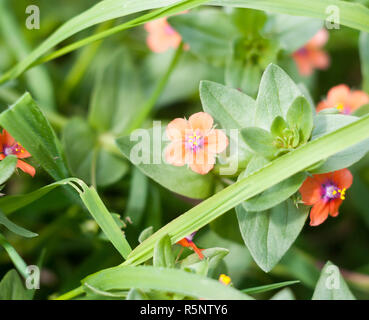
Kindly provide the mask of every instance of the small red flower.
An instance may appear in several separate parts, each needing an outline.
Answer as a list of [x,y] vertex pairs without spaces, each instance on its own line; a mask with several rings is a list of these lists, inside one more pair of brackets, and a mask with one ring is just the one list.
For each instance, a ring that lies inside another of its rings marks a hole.
[[321,111],[328,108],[335,108],[343,114],[350,114],[358,109],[362,106],[369,103],[369,97],[364,91],[356,90],[351,90],[348,86],[344,84],[340,84],[331,88],[328,92],[326,100],[320,102],[317,107],[317,112]]
[[18,159],[22,159],[31,157],[30,153],[23,148],[20,144],[16,142],[14,138],[4,129],[0,135],[0,160],[6,159],[6,156],[13,155],[18,158],[17,167],[26,173],[27,173],[33,177],[35,174],[35,168],[23,161]]
[[293,53],[293,58],[297,65],[300,74],[304,76],[308,76],[312,74],[315,69],[325,69],[329,66],[330,60],[328,55],[322,48],[328,40],[329,35],[326,29],[321,29],[312,39],[301,48]]
[[228,145],[228,138],[221,130],[213,128],[214,120],[208,113],[203,112],[199,112],[190,116],[188,120],[180,118],[175,119],[169,123],[166,129],[166,133],[171,142],[166,148],[165,155],[167,163],[177,166],[189,165],[192,171],[203,175],[212,170],[216,161],[216,155],[224,151]]
[[196,232],[195,232],[188,236],[187,236],[176,243],[184,247],[189,247],[193,249],[197,254],[201,260],[205,257],[204,256],[199,248],[194,244],[193,239]]
[[151,51],[158,53],[164,52],[170,48],[177,48],[182,40],[180,35],[169,25],[166,18],[163,18],[152,21],[145,24],[145,28],[148,33],[147,44]]
[[329,215],[336,217],[339,213],[339,208],[345,198],[345,193],[351,186],[353,182],[353,177],[351,173],[348,169],[343,169],[331,173],[314,175],[313,177],[308,177],[300,188],[300,194],[301,192],[303,202],[307,205],[312,205],[313,207],[310,213],[310,225],[315,226],[319,225],[325,221]]

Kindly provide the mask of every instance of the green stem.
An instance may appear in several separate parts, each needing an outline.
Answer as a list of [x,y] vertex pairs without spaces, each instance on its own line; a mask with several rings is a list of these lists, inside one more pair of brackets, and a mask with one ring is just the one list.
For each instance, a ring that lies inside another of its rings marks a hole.
[[176,51],[166,72],[160,81],[157,85],[153,93],[150,98],[143,106],[140,110],[136,117],[133,121],[131,125],[126,131],[125,133],[128,134],[134,130],[140,127],[145,120],[149,115],[154,107],[157,101],[165,88],[167,83],[181,56],[183,52],[184,43],[181,42]]
[[74,298],[84,293],[83,287],[81,286],[80,286],[54,299],[55,300],[69,300]]

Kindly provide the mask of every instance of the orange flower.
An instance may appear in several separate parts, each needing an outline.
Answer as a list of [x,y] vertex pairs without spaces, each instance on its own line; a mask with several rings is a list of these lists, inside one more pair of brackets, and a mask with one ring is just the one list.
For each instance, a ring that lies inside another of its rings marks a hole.
[[177,166],[181,166],[188,164],[193,171],[200,174],[207,174],[214,167],[216,154],[223,152],[226,148],[228,144],[228,139],[224,133],[220,130],[213,128],[213,118],[208,114],[204,112],[200,112],[192,115],[188,120],[180,118],[175,119],[169,123],[166,129],[166,133],[171,142],[167,147],[165,153],[166,161],[171,164]]
[[345,193],[351,186],[353,182],[353,177],[351,173],[348,169],[344,169],[330,173],[314,175],[313,177],[308,177],[300,188],[300,194],[301,192],[303,202],[307,205],[312,205],[313,207],[310,213],[310,226],[316,226],[322,223],[327,219],[328,215],[335,217],[339,214],[338,210],[345,198]]
[[196,232],[193,232],[191,235],[187,236],[176,243],[184,247],[189,247],[193,249],[197,254],[201,260],[205,257],[204,256],[201,251],[203,249],[200,249],[194,244],[193,239]]
[[314,69],[326,69],[329,65],[330,61],[329,57],[326,52],[321,49],[325,44],[328,40],[329,35],[326,29],[321,29],[312,39],[301,48],[293,53],[293,58],[297,65],[300,74],[304,76],[308,76],[312,74]]
[[219,281],[225,285],[229,285],[231,282],[231,278],[228,276],[224,274],[221,274],[219,277]]
[[35,174],[35,168],[23,161],[19,160],[20,159],[31,157],[30,153],[25,150],[21,145],[17,143],[11,135],[4,129],[0,135],[0,160],[3,160],[6,156],[11,155],[18,157],[17,168],[19,168],[33,177]]
[[162,18],[146,23],[144,27],[148,33],[147,40],[147,44],[151,51],[158,53],[164,52],[170,48],[177,48],[181,42],[181,37],[178,32],[175,31],[168,23],[166,18]]
[[343,114],[350,114],[362,106],[369,103],[369,96],[364,92],[359,90],[355,90],[351,91],[349,87],[345,84],[341,84],[334,87],[329,90],[327,95],[327,99],[319,103],[317,107],[318,112],[324,109],[331,108],[336,108]]

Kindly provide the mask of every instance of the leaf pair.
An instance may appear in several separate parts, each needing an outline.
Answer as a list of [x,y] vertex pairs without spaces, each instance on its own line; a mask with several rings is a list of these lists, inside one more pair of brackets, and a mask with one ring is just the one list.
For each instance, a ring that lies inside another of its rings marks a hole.
[[304,144],[309,140],[313,127],[313,115],[311,107],[307,100],[301,96],[294,100],[287,113],[286,120],[280,115],[276,116],[273,121],[270,128],[270,132],[258,127],[250,127],[242,130],[242,135],[247,144],[251,149],[265,158],[271,160]]

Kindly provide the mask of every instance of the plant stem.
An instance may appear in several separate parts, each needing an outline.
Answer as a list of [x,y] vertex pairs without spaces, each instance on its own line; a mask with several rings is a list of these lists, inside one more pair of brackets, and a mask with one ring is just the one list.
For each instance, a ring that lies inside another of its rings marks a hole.
[[144,106],[139,109],[140,110],[136,117],[133,121],[131,125],[126,131],[125,133],[128,134],[134,130],[140,127],[145,120],[149,115],[166,86],[167,83],[181,56],[183,52],[184,43],[181,42],[176,51],[166,72],[160,81],[157,85],[153,93],[149,99],[144,105]]
[[83,287],[81,286],[80,286],[54,299],[55,300],[69,300],[74,298],[84,293]]

